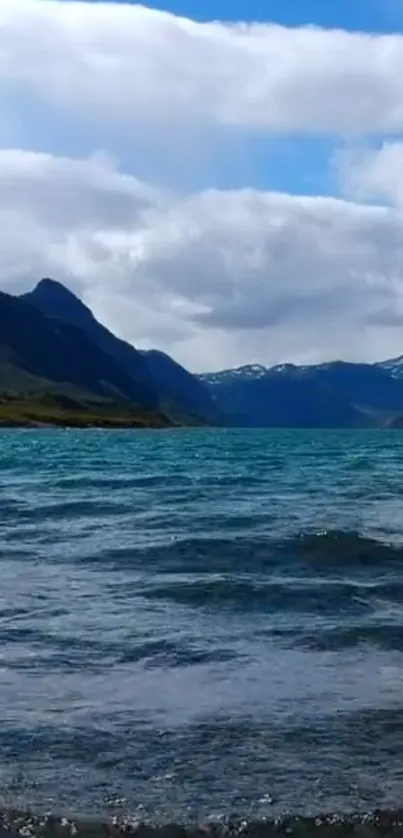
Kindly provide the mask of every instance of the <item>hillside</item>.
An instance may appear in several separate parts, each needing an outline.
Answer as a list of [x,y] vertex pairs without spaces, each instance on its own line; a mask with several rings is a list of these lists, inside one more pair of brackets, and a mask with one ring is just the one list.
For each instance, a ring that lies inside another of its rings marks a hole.
[[161,414],[122,404],[94,399],[90,394],[79,397],[69,394],[68,387],[63,391],[53,388],[51,381],[45,385],[45,390],[21,394],[5,392],[0,394],[0,427],[47,427],[52,426],[84,428],[90,427],[113,428],[163,428],[171,424],[167,418]]
[[[35,405],[36,416],[43,414],[43,397],[50,395],[71,397],[80,416],[86,413],[97,416],[100,422],[103,416],[109,420],[112,414],[129,416],[132,423],[138,415],[140,425],[149,417],[151,423],[170,423],[151,401],[144,401],[135,382],[113,358],[103,351],[81,330],[72,324],[57,318],[49,318],[25,300],[0,292],[0,422],[7,424],[9,419],[13,423],[24,420],[27,405]],[[56,412],[72,413],[72,404],[68,409],[59,401]]]
[[162,406],[167,413],[184,413],[195,418],[213,424],[217,423],[218,418],[213,398],[208,388],[194,375],[190,373],[165,353],[155,350],[143,352],[145,359],[156,389],[160,397]]
[[403,379],[403,355],[395,358],[386,360],[378,363],[374,365],[388,372],[393,378],[398,379]]
[[111,398],[118,398],[154,408],[156,402],[146,402],[133,379],[109,354],[101,350],[83,331],[72,324],[61,319],[46,317],[34,306],[21,299],[0,292],[0,363],[10,363],[28,373],[56,382],[69,382],[97,394]]
[[209,390],[193,375],[164,353],[154,350],[147,352],[142,352],[112,333],[96,319],[91,311],[79,298],[57,281],[43,278],[33,290],[19,298],[32,304],[48,317],[57,317],[77,327],[105,353],[117,363],[121,368],[135,383],[138,401],[171,416],[178,421],[191,419],[200,422],[212,421],[216,419],[213,401]]

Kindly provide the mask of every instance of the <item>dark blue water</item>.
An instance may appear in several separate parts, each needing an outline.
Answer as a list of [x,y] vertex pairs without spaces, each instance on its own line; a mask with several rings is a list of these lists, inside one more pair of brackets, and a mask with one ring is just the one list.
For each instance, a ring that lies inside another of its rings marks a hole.
[[128,432],[42,430],[0,432],[0,797],[8,803],[84,813],[132,812],[153,820],[265,816],[286,812],[353,811],[400,804],[403,778],[403,438],[399,432],[338,432],[206,431]]

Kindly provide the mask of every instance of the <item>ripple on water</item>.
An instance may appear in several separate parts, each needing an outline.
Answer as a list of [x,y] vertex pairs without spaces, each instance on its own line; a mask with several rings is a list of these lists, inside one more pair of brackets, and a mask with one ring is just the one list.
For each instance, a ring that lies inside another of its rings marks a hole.
[[403,536],[400,499],[403,482],[403,442],[397,434],[193,430],[162,433],[78,432],[0,432],[0,577],[0,788],[12,803],[96,814],[121,808],[149,819],[184,821],[214,816],[281,817],[285,812],[358,811],[399,804],[401,790],[403,633]]

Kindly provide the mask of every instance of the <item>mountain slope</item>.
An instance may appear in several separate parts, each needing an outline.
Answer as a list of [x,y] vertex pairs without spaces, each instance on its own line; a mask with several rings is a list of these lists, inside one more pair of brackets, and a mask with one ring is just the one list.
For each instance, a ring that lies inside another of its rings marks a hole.
[[135,387],[136,401],[148,407],[157,408],[159,400],[146,364],[140,352],[124,341],[118,338],[100,323],[96,319],[88,307],[62,284],[50,279],[42,279],[33,290],[19,298],[34,306],[47,316],[59,318],[77,328],[95,343],[102,352],[120,366],[125,375],[131,378],[133,392]]
[[83,331],[97,344],[99,348],[114,359],[137,384],[139,402],[154,408],[158,407],[164,411],[204,421],[212,421],[215,415],[214,406],[209,390],[194,376],[165,354],[155,350],[144,352],[138,351],[130,344],[118,338],[98,321],[87,306],[63,285],[51,279],[42,279],[31,293],[23,295],[23,299],[33,304],[48,316],[61,318],[77,326]]
[[362,417],[347,401],[337,399],[330,393],[323,392],[310,382],[289,379],[285,377],[266,376],[255,379],[223,379],[217,384],[211,385],[217,408],[221,421],[226,424],[248,427],[325,427],[356,426]]
[[182,411],[196,418],[211,422],[217,422],[217,413],[212,396],[208,388],[195,376],[190,373],[163,352],[154,350],[144,352],[144,356],[163,405],[169,411],[170,406]]
[[322,390],[334,393],[338,398],[346,400],[355,407],[369,406],[379,411],[399,410],[403,409],[403,385],[397,381],[384,369],[372,364],[337,361],[318,365],[299,367],[291,365],[286,365],[268,370],[267,376],[284,377],[293,380],[308,381]]
[[108,355],[100,350],[86,334],[70,323],[54,318],[48,318],[39,310],[22,299],[0,292],[0,390],[3,394],[2,402],[24,397],[36,400],[51,392],[61,395],[68,394],[70,398],[104,407],[111,411],[121,410],[126,413],[137,407],[143,412],[149,410],[148,406],[138,401],[138,389],[132,378]]
[[384,370],[391,375],[394,379],[403,379],[403,356],[399,356],[392,359],[388,359],[384,361],[375,363],[375,366]]

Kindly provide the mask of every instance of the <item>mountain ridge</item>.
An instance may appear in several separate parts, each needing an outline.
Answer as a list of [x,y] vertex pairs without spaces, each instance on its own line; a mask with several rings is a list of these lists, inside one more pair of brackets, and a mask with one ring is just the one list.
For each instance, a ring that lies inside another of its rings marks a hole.
[[337,361],[308,365],[284,363],[269,367],[255,363],[211,373],[192,374],[168,355],[158,349],[140,350],[118,337],[100,322],[80,298],[58,281],[45,277],[30,291],[17,297],[0,292],[0,420],[17,406],[29,414],[33,403],[38,413],[53,411],[55,423],[63,424],[68,412],[74,413],[73,424],[105,422],[111,424],[136,426],[138,418],[141,425],[204,424],[237,427],[322,427],[326,428],[371,427],[403,427],[403,356],[370,364]]
[[357,363],[340,361],[326,362],[315,365],[280,364],[270,367],[257,364],[250,364],[217,372],[200,374],[200,379],[211,391],[222,422],[230,421],[231,416],[235,416],[237,424],[255,427],[338,427],[399,426],[399,418],[403,413],[403,356],[400,365],[398,359],[373,363]]
[[154,408],[158,406],[158,399],[149,373],[141,355],[134,347],[117,337],[104,326],[96,320],[95,316],[82,300],[58,281],[48,278],[44,278],[37,284],[33,290],[20,296],[20,299],[29,303],[41,311],[45,316],[61,319],[77,327],[90,337],[98,347],[109,355],[126,370],[126,372],[136,383],[140,402]]
[[93,313],[75,294],[53,279],[45,278],[38,283],[33,290],[19,298],[27,300],[41,310],[48,317],[63,317],[86,333],[100,349],[110,355],[136,383],[140,402],[174,417],[179,421],[192,419],[196,421],[214,420],[214,406],[209,392],[199,380],[167,355],[156,350],[146,351],[138,350],[131,344],[118,337],[97,320]]
[[283,362],[278,364],[266,366],[259,363],[249,363],[210,372],[206,371],[196,374],[200,380],[211,381],[215,379],[230,376],[257,378],[270,373],[281,373],[292,370],[303,370],[322,369],[344,365],[361,366],[375,368],[381,368],[389,371],[393,370],[396,377],[403,377],[403,355],[390,359],[386,359],[382,361],[368,362],[363,362],[347,361],[339,359],[331,361],[323,361],[316,364],[296,364],[292,362]]

